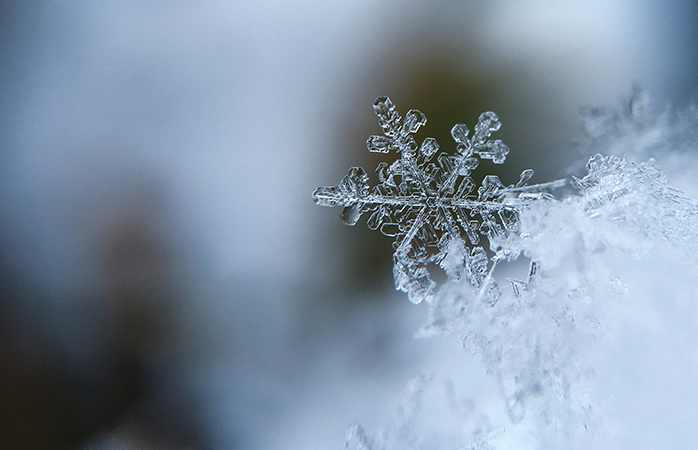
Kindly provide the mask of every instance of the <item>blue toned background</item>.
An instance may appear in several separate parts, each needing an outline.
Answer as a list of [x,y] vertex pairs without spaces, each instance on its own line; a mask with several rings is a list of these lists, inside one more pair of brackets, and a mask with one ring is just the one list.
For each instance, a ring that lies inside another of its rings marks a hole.
[[454,359],[448,343],[410,339],[426,312],[392,291],[390,240],[367,230],[362,221],[353,229],[340,224],[338,212],[314,206],[309,195],[317,185],[335,185],[352,165],[362,165],[370,174],[380,158],[365,151],[365,138],[380,131],[370,105],[378,95],[389,95],[402,113],[416,107],[430,119],[420,137],[433,136],[450,149],[449,128],[458,121],[473,126],[480,112],[494,109],[504,123],[497,135],[512,149],[505,168],[498,168],[504,183],[515,181],[523,168],[536,169],[535,183],[564,176],[581,161],[571,141],[580,134],[579,109],[591,105],[615,105],[629,97],[634,82],[645,88],[658,105],[686,106],[697,96],[697,8],[692,2],[626,1],[355,1],[351,2],[273,1],[74,1],[0,2],[0,440],[11,448],[113,448],[312,449],[341,448],[345,427],[357,418],[368,423],[388,414],[407,380],[425,370],[472,370],[472,386],[486,382],[471,361]]

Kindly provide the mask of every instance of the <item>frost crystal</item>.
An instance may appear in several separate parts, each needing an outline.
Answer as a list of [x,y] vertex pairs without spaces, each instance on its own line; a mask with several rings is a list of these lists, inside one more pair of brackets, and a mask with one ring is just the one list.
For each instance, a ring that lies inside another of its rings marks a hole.
[[[533,201],[550,197],[549,190],[564,185],[564,180],[529,186],[525,184],[534,175],[531,169],[523,171],[518,184],[505,186],[495,174],[486,176],[478,189],[470,174],[482,159],[490,159],[496,164],[503,164],[510,149],[501,141],[489,139],[491,135],[502,125],[494,111],[481,114],[472,136],[466,125],[456,124],[451,131],[457,151],[454,157],[443,151],[435,158],[440,146],[434,138],[428,137],[419,145],[413,136],[428,120],[419,110],[409,110],[403,120],[388,97],[378,97],[373,106],[384,134],[371,136],[366,141],[368,151],[382,153],[396,152],[400,157],[391,164],[381,162],[376,170],[380,182],[371,190],[366,172],[361,167],[352,167],[338,186],[317,188],[313,193],[314,202],[324,206],[343,206],[341,217],[347,225],[354,225],[362,213],[369,212],[368,227],[394,239],[393,269],[396,289],[406,292],[412,302],[417,303],[432,297],[436,286],[426,267],[431,263],[439,264],[451,281],[465,280],[479,290],[481,300],[494,305],[498,298],[498,288],[491,274],[498,261],[517,256],[501,251],[493,243],[506,238],[507,233],[519,229],[519,212]],[[487,237],[494,255],[490,257],[482,245],[480,236]]]

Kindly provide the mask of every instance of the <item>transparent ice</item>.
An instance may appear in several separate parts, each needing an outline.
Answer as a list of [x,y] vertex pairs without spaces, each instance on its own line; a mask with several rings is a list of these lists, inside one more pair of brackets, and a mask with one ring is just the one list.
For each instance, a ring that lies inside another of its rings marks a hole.
[[525,183],[533,176],[533,169],[524,170],[516,185],[505,186],[495,174],[486,176],[478,189],[470,174],[479,164],[480,159],[490,159],[496,164],[503,164],[510,149],[501,141],[489,139],[501,127],[497,114],[489,111],[481,114],[472,137],[466,125],[456,124],[451,131],[458,152],[453,157],[444,151],[434,158],[440,147],[435,139],[428,137],[419,145],[413,136],[428,120],[419,110],[409,110],[403,121],[390,98],[380,97],[372,104],[384,136],[371,135],[366,142],[369,151],[383,153],[396,152],[400,157],[392,163],[380,163],[376,170],[380,183],[370,189],[366,172],[361,167],[353,167],[336,187],[318,187],[313,193],[313,200],[319,205],[344,207],[340,217],[347,225],[354,225],[362,213],[370,212],[367,227],[394,238],[393,270],[396,289],[406,292],[414,304],[433,297],[436,286],[429,273],[427,264],[437,263],[452,281],[465,280],[479,289],[482,300],[494,305],[498,298],[498,287],[491,274],[498,261],[513,256],[505,251],[497,251],[491,258],[480,244],[482,235],[492,241],[506,236],[506,232],[518,230],[519,211],[535,201],[550,197],[550,190],[565,184],[564,180],[530,186]]
[[[449,408],[433,411],[422,405],[423,398],[439,396],[430,377],[417,377],[406,387],[403,401],[392,424],[377,433],[368,433],[356,422],[347,431],[345,448],[368,450],[453,449],[613,449],[695,448],[698,443],[698,392],[693,381],[698,370],[698,295],[694,280],[698,278],[698,204],[670,186],[658,162],[682,161],[688,176],[694,173],[690,155],[698,150],[694,124],[698,123],[698,111],[694,108],[674,114],[649,112],[639,91],[621,110],[595,111],[585,119],[586,141],[580,146],[602,152],[588,158],[585,175],[571,178],[576,193],[557,200],[549,192],[561,182],[533,186],[517,185],[505,187],[495,177],[487,176],[475,196],[468,159],[505,156],[504,146],[487,140],[500,124],[491,113],[484,114],[472,139],[463,126],[453,127],[460,154],[428,170],[434,146],[429,139],[428,150],[418,154],[410,135],[414,125],[400,127],[397,114],[381,116],[381,111],[394,111],[386,99],[378,99],[381,124],[390,124],[385,137],[370,137],[369,147],[379,141],[384,152],[394,148],[402,155],[396,164],[379,167],[380,183],[370,195],[363,170],[353,168],[340,186],[315,190],[316,202],[359,212],[372,211],[376,229],[386,224],[396,224],[395,266],[396,287],[409,293],[411,301],[428,300],[429,316],[418,336],[455,336],[482,365],[495,383],[504,414],[500,418],[486,403],[469,402],[466,415]],[[499,289],[496,284],[498,262],[528,263],[527,276],[508,280],[512,289]],[[425,268],[429,261],[437,261],[451,279],[437,289]],[[424,123],[423,116],[415,112],[410,117],[405,123]],[[470,187],[464,197],[457,194],[464,183]],[[362,185],[348,181],[360,173]],[[424,239],[424,228],[438,236]],[[488,249],[479,242],[480,235],[489,242]],[[621,147],[626,157],[611,154]],[[434,422],[453,424],[435,429]]]

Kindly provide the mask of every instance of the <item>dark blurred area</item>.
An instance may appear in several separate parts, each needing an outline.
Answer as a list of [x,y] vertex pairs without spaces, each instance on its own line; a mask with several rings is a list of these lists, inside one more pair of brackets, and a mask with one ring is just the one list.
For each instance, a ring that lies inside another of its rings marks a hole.
[[483,163],[474,178],[496,172],[505,183],[514,183],[523,169],[534,168],[536,183],[561,177],[577,158],[569,143],[579,131],[578,109],[591,104],[617,104],[629,95],[634,82],[644,86],[659,104],[688,105],[697,95],[698,7],[692,2],[613,2],[417,1],[397,5],[378,0],[345,5],[301,3],[74,1],[40,4],[0,1],[0,449],[197,449],[340,448],[344,428],[361,412],[377,406],[428,360],[428,343],[407,343],[419,322],[405,298],[392,292],[391,240],[366,228],[363,218],[353,229],[340,224],[337,212],[314,206],[309,196],[316,186],[337,184],[350,166],[363,166],[376,183],[373,170],[384,157],[366,152],[365,138],[380,131],[370,105],[378,95],[390,95],[401,114],[419,108],[429,120],[416,138],[436,137],[444,151],[454,151],[450,131],[455,122],[474,127],[480,112],[495,110],[504,124],[496,136],[512,149],[504,166]]
[[17,257],[4,239],[1,293],[0,387],[1,433],[2,448],[141,448],[145,449],[184,448],[205,448],[205,443],[195,427],[198,404],[181,387],[168,381],[167,371],[173,368],[172,352],[179,346],[181,329],[177,329],[176,304],[181,292],[173,265],[176,256],[158,233],[161,228],[153,225],[160,202],[146,186],[139,186],[140,190],[135,201],[119,212],[93,242],[102,276],[96,283],[98,287],[75,293],[77,298],[58,293],[44,292],[16,269]]

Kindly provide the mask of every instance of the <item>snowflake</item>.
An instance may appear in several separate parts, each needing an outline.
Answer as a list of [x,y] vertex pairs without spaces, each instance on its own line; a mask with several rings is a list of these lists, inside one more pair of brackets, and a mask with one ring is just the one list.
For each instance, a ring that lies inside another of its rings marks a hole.
[[[491,135],[502,125],[494,111],[481,114],[472,137],[466,125],[456,124],[450,132],[457,145],[455,156],[442,152],[435,158],[440,146],[434,138],[428,137],[419,145],[413,136],[426,122],[426,116],[418,110],[409,110],[403,120],[388,97],[378,97],[373,105],[384,136],[371,135],[366,142],[369,151],[383,153],[396,152],[400,157],[391,164],[381,162],[376,170],[380,182],[371,190],[366,172],[361,167],[353,167],[336,187],[318,187],[313,193],[314,202],[324,206],[343,206],[341,217],[347,225],[354,225],[362,213],[371,212],[367,222],[368,227],[394,239],[393,271],[396,289],[406,292],[414,304],[432,297],[436,287],[427,267],[432,262],[442,268],[451,281],[465,280],[477,288],[483,300],[493,304],[498,300],[498,287],[491,275],[498,261],[515,257],[492,244],[519,228],[519,210],[533,201],[550,197],[549,191],[565,184],[565,180],[529,186],[525,183],[533,176],[533,169],[523,170],[518,184],[505,186],[495,174],[486,176],[477,190],[471,174],[482,159],[490,159],[496,164],[503,164],[510,149],[501,141],[489,139]],[[491,257],[481,244],[481,235],[486,237],[493,252]]]

